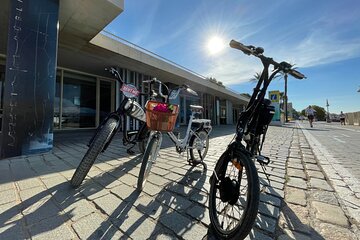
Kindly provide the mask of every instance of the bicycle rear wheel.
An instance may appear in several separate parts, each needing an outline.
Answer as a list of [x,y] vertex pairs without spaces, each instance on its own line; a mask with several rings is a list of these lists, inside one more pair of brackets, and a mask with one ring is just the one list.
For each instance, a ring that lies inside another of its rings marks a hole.
[[208,133],[204,130],[199,130],[201,131],[196,131],[194,135],[193,134],[189,142],[189,146],[190,158],[191,158],[193,162],[201,162],[205,157],[207,153],[209,145],[209,137]]
[[144,188],[146,181],[151,169],[152,164],[154,163],[157,157],[157,155],[159,147],[161,140],[160,141],[161,136],[156,134],[153,134],[146,147],[143,157],[139,174],[137,185],[137,190],[140,191]]
[[231,150],[226,150],[222,155],[215,166],[214,173],[210,180],[210,192],[209,207],[211,224],[216,234],[223,239],[244,239],[251,230],[257,216],[259,201],[259,181],[257,172],[254,163],[250,157],[243,153],[238,153],[237,157],[239,164],[233,164],[231,156],[233,156]]
[[72,177],[71,181],[71,185],[76,188],[80,185],[86,176],[95,161],[97,157],[103,149],[113,132],[116,128],[118,120],[114,118],[109,118],[103,126],[96,135],[93,140],[87,151]]

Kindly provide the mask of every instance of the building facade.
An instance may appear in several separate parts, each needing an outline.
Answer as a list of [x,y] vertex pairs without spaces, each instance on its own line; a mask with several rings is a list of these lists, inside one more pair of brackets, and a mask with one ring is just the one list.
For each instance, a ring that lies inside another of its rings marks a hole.
[[[122,98],[117,81],[110,76],[103,68],[110,66],[116,66],[124,80],[135,85],[139,90],[146,91],[146,86],[142,81],[155,77],[173,88],[184,83],[199,93],[198,98],[184,93],[175,100],[180,106],[178,125],[187,125],[190,103],[204,106],[203,118],[211,119],[214,125],[234,123],[249,100],[245,97],[231,91],[220,84],[213,82],[198,74],[103,30],[107,24],[124,11],[124,0],[103,1],[89,0],[85,6],[80,1],[66,0],[40,0],[16,1],[4,0],[0,9],[0,129],[1,158],[48,150],[52,148],[53,132],[71,129],[95,129],[108,113],[115,110]],[[136,128],[139,123],[129,120],[129,128]],[[146,99],[142,97],[137,100],[144,106]]]

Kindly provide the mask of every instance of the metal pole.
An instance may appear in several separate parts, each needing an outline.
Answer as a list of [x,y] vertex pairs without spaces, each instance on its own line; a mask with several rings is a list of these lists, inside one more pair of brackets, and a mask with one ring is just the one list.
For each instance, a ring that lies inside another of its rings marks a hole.
[[285,104],[284,108],[285,114],[285,122],[288,122],[288,118],[287,105],[287,101],[288,103],[287,98],[287,78],[288,76],[286,72],[284,76],[285,84],[285,88],[284,95],[285,99],[284,99],[285,101],[284,106]]
[[328,99],[326,103],[327,111],[326,122],[330,123],[331,122],[330,120],[329,107]]

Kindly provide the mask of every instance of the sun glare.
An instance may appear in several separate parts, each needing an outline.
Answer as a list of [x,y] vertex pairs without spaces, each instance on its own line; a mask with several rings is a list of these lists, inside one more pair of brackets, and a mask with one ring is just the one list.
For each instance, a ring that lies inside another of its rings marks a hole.
[[209,39],[207,46],[209,53],[213,55],[214,54],[216,54],[220,52],[224,49],[225,45],[223,39],[217,36],[214,36]]

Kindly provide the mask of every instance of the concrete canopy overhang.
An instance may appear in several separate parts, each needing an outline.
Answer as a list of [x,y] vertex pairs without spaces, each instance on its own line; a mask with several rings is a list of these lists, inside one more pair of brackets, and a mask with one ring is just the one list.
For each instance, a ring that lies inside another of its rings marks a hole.
[[122,64],[120,66],[133,70],[139,71],[156,77],[165,82],[170,82],[179,85],[186,83],[195,90],[214,95],[223,99],[227,99],[231,101],[235,104],[248,104],[249,99],[224,87],[210,81],[204,77],[180,66],[170,62],[169,60],[163,59],[149,52],[142,51],[140,47],[123,43],[106,35],[107,34],[100,33],[89,42],[94,45],[102,48],[108,51],[115,63]]
[[81,71],[87,72],[102,76],[108,76],[103,69],[108,66],[117,66],[156,77],[164,82],[170,82],[178,85],[187,84],[196,91],[207,93],[229,100],[235,104],[243,105],[248,103],[248,98],[227,89],[223,86],[220,86],[189,70],[185,70],[178,66],[138,49],[139,47],[129,45],[118,41],[102,33],[98,33],[87,45],[85,45],[80,49],[74,49],[63,45],[59,49],[58,65],[63,67],[75,69]]

